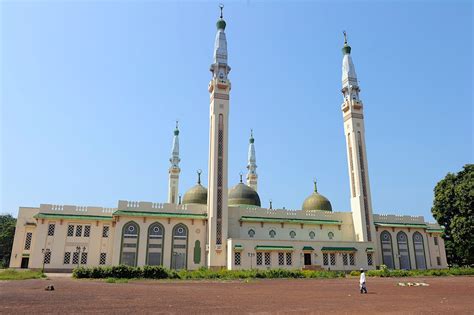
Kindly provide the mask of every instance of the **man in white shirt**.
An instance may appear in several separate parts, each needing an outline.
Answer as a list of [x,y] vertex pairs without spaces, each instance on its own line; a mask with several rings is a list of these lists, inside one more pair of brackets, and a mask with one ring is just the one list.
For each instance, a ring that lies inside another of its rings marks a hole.
[[366,277],[365,272],[363,268],[361,268],[360,271],[360,293],[367,293],[366,282]]

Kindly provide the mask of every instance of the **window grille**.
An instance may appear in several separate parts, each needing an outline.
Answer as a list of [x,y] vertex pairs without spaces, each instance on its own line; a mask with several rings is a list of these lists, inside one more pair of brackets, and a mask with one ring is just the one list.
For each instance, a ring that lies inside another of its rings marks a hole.
[[334,237],[334,233],[333,232],[329,232],[328,234],[328,238],[331,239],[335,238]]
[[106,263],[106,255],[108,254],[104,253],[100,253],[100,257],[99,262],[100,265],[105,265]]
[[64,259],[63,264],[70,264],[71,258],[71,252],[65,252],[64,255]]
[[255,236],[255,231],[252,229],[251,228],[248,232],[249,237],[252,238]]
[[331,253],[330,255],[330,259],[331,265],[336,265],[336,257],[335,253]]
[[292,239],[295,238],[296,234],[296,232],[294,231],[290,231],[290,233],[289,234]]
[[270,266],[271,264],[271,254],[272,253],[268,252],[263,253],[265,254],[264,259],[265,257],[265,265]]
[[257,265],[262,265],[263,261],[263,253],[261,252],[257,252],[256,255],[256,261]]
[[293,253],[289,252],[287,253],[286,254],[286,264],[288,265],[292,265],[292,254]]
[[234,252],[234,264],[238,266],[242,265],[241,264],[241,252]]
[[349,255],[349,259],[350,265],[355,265],[355,255],[354,253],[350,253]]
[[373,264],[373,258],[371,253],[367,253],[367,261],[369,266],[372,266]]
[[79,263],[79,253],[77,252],[73,252],[72,264],[76,264],[75,265]]
[[284,253],[280,252],[278,254],[278,262],[281,267],[282,264],[283,266],[285,262]]
[[434,245],[436,245],[437,247],[438,243],[438,237],[434,237]]
[[342,254],[343,261],[343,265],[347,266],[348,264],[348,258],[346,253]]
[[315,232],[313,231],[312,230],[309,234],[310,239],[314,239],[315,237]]
[[436,257],[437,261],[437,265],[440,266],[441,266],[441,258],[440,257]]
[[328,255],[327,253],[323,253],[323,265],[327,266],[328,264],[329,266]]
[[27,232],[29,233],[26,233],[26,236],[24,249],[26,250],[30,250],[31,246],[32,237],[32,233],[31,232]]
[[48,236],[54,236],[55,228],[55,224],[49,224],[48,227]]
[[106,226],[103,226],[102,237],[104,238],[108,238],[109,236],[109,231],[110,227],[108,225],[104,225]]
[[68,225],[67,235],[68,237],[72,237],[74,234],[74,225]]
[[51,258],[51,251],[47,251],[46,253],[45,251],[44,258],[44,264],[50,264]]
[[90,225],[86,225],[85,227],[84,225],[84,237],[90,237],[90,233],[91,227]]
[[81,257],[81,264],[87,264],[87,257],[88,253],[86,252],[82,252]]
[[269,234],[271,238],[274,238],[276,234],[277,233],[273,230],[270,230]]
[[82,225],[77,225],[76,227],[76,231],[75,236],[77,237],[81,237],[82,235]]

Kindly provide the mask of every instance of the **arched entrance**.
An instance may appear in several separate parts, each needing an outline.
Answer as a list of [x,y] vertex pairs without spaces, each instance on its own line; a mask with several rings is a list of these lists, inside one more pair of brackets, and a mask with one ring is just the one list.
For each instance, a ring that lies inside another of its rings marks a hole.
[[399,255],[400,269],[403,269],[407,270],[411,269],[409,249],[407,234],[401,231],[397,234],[397,240]]
[[416,267],[418,269],[426,269],[426,263],[424,247],[424,243],[422,234],[416,231],[413,235],[413,241],[415,253],[415,257]]
[[393,250],[391,234],[387,231],[383,231],[381,234],[381,244],[382,252],[383,264],[387,266],[390,269],[394,269],[394,261]]
[[180,223],[176,225],[173,229],[172,234],[173,239],[172,240],[171,266],[172,269],[187,269],[187,258],[188,236],[188,230],[185,225]]
[[164,234],[164,227],[159,223],[157,222],[150,225],[148,231],[147,257],[146,264],[149,265],[163,265],[163,256]]
[[122,230],[121,251],[120,260],[120,264],[132,266],[136,266],[137,264],[138,249],[139,231],[139,227],[137,223],[132,221],[125,224]]

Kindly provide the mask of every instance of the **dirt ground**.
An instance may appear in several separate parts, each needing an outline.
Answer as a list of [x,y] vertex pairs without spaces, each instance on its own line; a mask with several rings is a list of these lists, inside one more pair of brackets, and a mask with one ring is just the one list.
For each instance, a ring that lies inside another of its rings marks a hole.
[[[367,313],[466,313],[474,314],[474,277],[406,278],[368,278],[368,294],[361,295],[358,291],[358,279],[319,279],[281,280],[219,281],[173,281],[139,280],[126,283],[107,283],[102,280],[74,280],[69,278],[54,276],[47,280],[0,281],[0,313],[126,313],[130,314],[145,313],[187,314],[274,313]],[[424,282],[430,285],[425,287],[399,287],[397,282]],[[47,284],[54,284],[56,291],[44,291]]]

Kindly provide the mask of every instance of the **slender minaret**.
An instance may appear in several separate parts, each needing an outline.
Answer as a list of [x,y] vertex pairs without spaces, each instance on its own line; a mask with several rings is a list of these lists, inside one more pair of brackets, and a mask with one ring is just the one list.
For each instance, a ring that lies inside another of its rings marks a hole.
[[258,176],[256,172],[257,165],[256,164],[256,158],[255,147],[254,143],[253,130],[251,130],[251,133],[249,141],[248,162],[247,168],[248,170],[246,178],[247,180],[247,185],[251,187],[256,191],[257,191],[258,180]]
[[212,77],[208,87],[210,94],[210,137],[209,160],[208,207],[208,252],[207,263],[209,268],[221,268],[227,266],[226,251],[226,247],[228,224],[228,140],[229,95],[231,86],[228,76],[230,68],[227,62],[227,44],[225,32],[226,23],[223,18],[222,13],[223,6],[221,4],[221,13],[220,18],[217,22],[217,32],[215,41],[213,62],[209,68],[212,73]]
[[176,122],[176,127],[174,131],[173,143],[172,148],[172,152],[170,160],[171,165],[169,169],[169,184],[168,199],[168,203],[177,204],[178,202],[178,191],[179,177],[180,171],[179,164],[180,160],[179,155],[179,135],[178,122]]
[[363,110],[363,104],[359,97],[360,88],[358,84],[357,77],[350,53],[352,48],[348,45],[346,33],[344,31],[344,39],[342,73],[342,91],[344,98],[342,108],[344,123],[344,127],[347,149],[348,166],[350,181],[351,207],[356,238],[359,241],[375,241],[375,228],[373,221],[370,187],[369,182],[367,157],[365,141],[365,134]]

